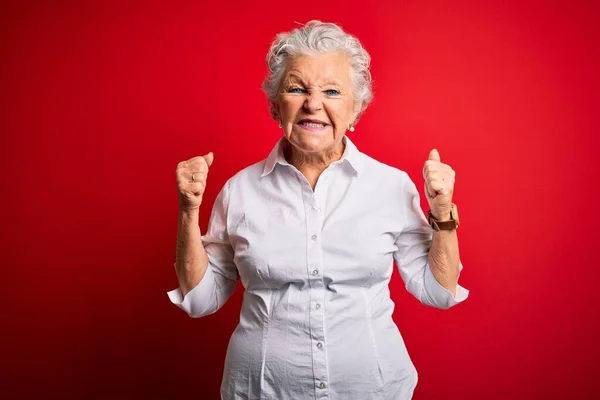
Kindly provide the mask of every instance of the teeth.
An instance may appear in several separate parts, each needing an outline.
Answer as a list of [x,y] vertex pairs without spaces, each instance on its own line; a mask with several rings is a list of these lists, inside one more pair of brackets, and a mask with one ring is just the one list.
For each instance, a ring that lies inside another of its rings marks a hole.
[[325,125],[326,124],[316,123],[308,122],[304,122],[302,125],[309,127],[319,128],[320,127],[324,127]]

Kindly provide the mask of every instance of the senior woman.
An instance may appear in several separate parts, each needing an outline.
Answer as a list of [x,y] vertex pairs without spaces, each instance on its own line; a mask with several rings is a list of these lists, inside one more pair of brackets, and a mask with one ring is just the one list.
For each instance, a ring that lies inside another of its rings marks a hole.
[[180,287],[168,293],[171,301],[195,318],[214,313],[230,298],[240,278],[245,289],[239,323],[229,342],[221,390],[223,399],[411,399],[418,376],[392,315],[394,307],[388,287],[395,259],[407,290],[424,304],[446,309],[466,299],[469,292],[458,284],[460,264],[457,237],[458,216],[452,198],[455,174],[451,167],[441,162],[437,150],[432,150],[424,166],[424,191],[431,208],[427,219],[421,209],[417,188],[405,172],[379,162],[359,151],[348,137],[372,98],[368,55],[357,39],[334,24],[311,21],[302,27],[277,36],[267,55],[268,74],[263,84],[273,116],[284,133],[267,158],[244,169],[227,181],[214,202],[207,233],[202,237],[197,221],[213,153],[179,163],[176,173],[180,210],[175,268]]

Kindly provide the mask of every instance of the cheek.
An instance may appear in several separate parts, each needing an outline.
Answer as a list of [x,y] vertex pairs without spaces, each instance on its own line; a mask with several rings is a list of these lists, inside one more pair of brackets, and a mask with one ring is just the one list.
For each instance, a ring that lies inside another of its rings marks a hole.
[[350,118],[351,114],[351,110],[344,101],[339,104],[335,104],[329,108],[329,116],[331,120],[338,129],[344,129],[348,122]]
[[279,109],[281,114],[283,118],[290,118],[294,116],[298,111],[302,104],[298,102],[298,100],[287,98],[283,98],[279,103]]

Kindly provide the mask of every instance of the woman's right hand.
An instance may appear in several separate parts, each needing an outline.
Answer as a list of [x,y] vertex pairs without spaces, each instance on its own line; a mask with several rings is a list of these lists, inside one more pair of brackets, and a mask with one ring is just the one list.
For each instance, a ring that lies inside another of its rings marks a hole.
[[211,165],[214,159],[214,154],[211,152],[203,156],[194,157],[186,161],[182,161],[177,165],[176,174],[177,185],[179,197],[179,206],[181,211],[198,211],[202,201],[202,197],[205,190],[208,172]]

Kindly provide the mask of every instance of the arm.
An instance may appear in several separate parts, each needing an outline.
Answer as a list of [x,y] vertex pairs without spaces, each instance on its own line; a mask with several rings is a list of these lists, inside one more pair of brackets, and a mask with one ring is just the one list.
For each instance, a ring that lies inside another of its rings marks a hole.
[[207,234],[202,237],[198,226],[199,212],[209,167],[212,163],[212,152],[208,156],[196,157],[186,162],[180,163],[177,170],[177,179],[180,196],[180,208],[178,226],[175,268],[179,285],[177,289],[168,292],[169,299],[192,317],[201,317],[215,312],[222,307],[236,289],[238,276],[237,269],[233,261],[234,253],[227,232],[227,216],[230,182],[229,180],[218,195],[212,210]]
[[199,209],[193,210],[180,210],[179,214],[178,225],[176,255],[176,272],[182,296],[184,296],[201,281],[205,274],[209,263],[208,256],[203,246],[199,226]]
[[[442,163],[439,152],[433,148],[423,168],[423,176],[425,181],[424,190],[433,217],[440,221],[447,221],[451,219],[452,199],[456,174],[450,165]],[[432,243],[429,253],[428,263],[436,280],[447,290],[451,292],[453,297],[456,296],[460,267],[457,230],[442,230],[434,231]]]
[[[456,292],[458,283],[459,271],[459,253],[457,231],[440,230],[433,232],[433,237],[428,256],[428,262],[435,279],[446,289],[451,293],[453,297],[456,296]],[[441,221],[450,220],[450,214],[444,217],[436,218]]]
[[[434,232],[420,207],[420,197],[415,185],[404,173],[401,208],[404,227],[396,239],[397,250],[394,255],[399,271],[408,291],[422,303],[438,308],[447,309],[463,301],[468,297],[469,291],[457,284],[459,274],[462,269],[462,264],[459,258],[456,231],[446,231]],[[447,282],[449,287],[444,287]]]

